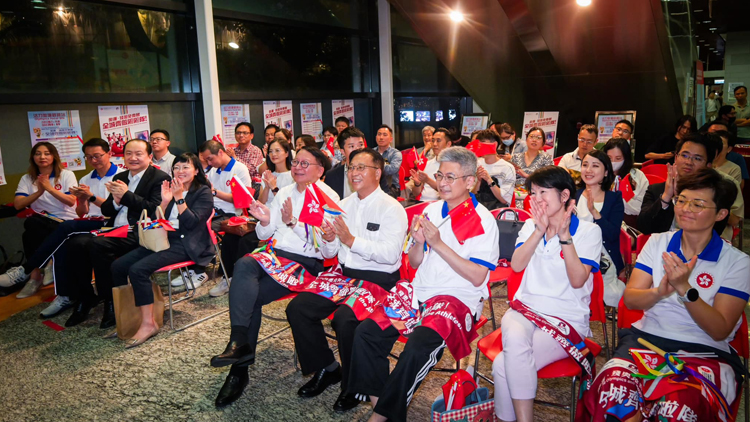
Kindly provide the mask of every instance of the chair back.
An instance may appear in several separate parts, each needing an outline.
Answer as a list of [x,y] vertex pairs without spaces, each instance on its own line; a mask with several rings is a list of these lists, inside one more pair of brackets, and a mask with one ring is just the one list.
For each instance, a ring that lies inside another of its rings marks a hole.
[[643,317],[643,310],[632,310],[626,307],[624,303],[624,297],[619,300],[618,306],[618,310],[617,325],[619,329],[626,328],[630,328],[633,323],[639,320]]
[[642,172],[647,175],[649,174],[658,176],[664,179],[666,179],[668,175],[667,170],[667,164],[653,164],[648,166],[641,169]]
[[531,195],[529,193],[524,200],[523,203],[523,209],[530,212],[530,199]]
[[212,210],[212,212],[208,220],[207,221],[207,228],[213,245],[217,245],[218,244],[218,240],[216,235],[212,228],[212,220],[215,214],[215,210]]
[[641,165],[641,169],[642,169],[649,166],[654,164],[654,160],[652,159],[653,160],[648,160],[643,162]]
[[590,299],[590,309],[591,313],[590,317],[590,321],[596,321],[604,323],[607,321],[604,302],[603,299],[603,278],[600,270],[593,274],[593,287]]
[[650,237],[650,235],[643,234],[639,234],[636,240],[636,258],[638,254],[639,255],[645,245]]
[[523,276],[525,269],[524,271],[518,272],[513,271],[507,280],[507,296],[509,301],[513,301],[515,295],[517,291],[520,286]]
[[653,174],[645,174],[646,177],[650,185],[663,183],[667,180],[666,179],[660,176]]
[[564,156],[560,156],[553,159],[553,161],[554,165],[559,165],[559,163],[563,157]]
[[402,165],[399,169],[399,185],[401,190],[405,189],[405,184],[406,184],[405,180],[409,175],[409,171],[407,167],[403,164]]
[[746,359],[750,358],[750,347],[748,335],[748,326],[746,316],[744,312],[741,315],[741,322],[740,326],[735,334],[734,339],[730,342],[730,346],[732,346],[737,352],[739,357]]
[[497,218],[503,211],[508,210],[512,210],[516,212],[518,216],[518,220],[522,222],[532,217],[529,212],[522,209],[515,208],[511,207],[504,207],[506,208],[501,208],[493,210],[491,212],[494,218]]
[[631,266],[633,265],[633,253],[632,255],[633,244],[631,236],[627,232],[626,230],[621,227],[619,243],[620,243],[620,251],[623,257],[623,260],[626,265]]

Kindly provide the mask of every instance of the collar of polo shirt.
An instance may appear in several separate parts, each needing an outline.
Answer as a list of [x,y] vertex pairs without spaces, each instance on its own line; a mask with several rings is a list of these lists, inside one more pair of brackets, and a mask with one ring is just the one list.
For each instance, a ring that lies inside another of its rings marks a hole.
[[[445,218],[447,217],[450,210],[449,210],[447,202],[444,202],[441,212],[442,212],[442,217]],[[473,193],[469,193],[472,200],[472,202],[475,208],[477,207],[478,203],[477,199]]]
[[[117,166],[111,163],[110,162],[110,167],[109,169],[105,175],[105,177],[110,177],[116,174],[117,170]],[[102,180],[102,177],[99,176],[97,171],[93,170],[92,174],[91,172],[91,177],[98,180]]]
[[[699,259],[713,262],[718,262],[718,261],[724,242],[718,234],[714,230],[713,233],[712,238],[702,252],[698,256]],[[681,250],[681,241],[683,230],[678,230],[670,240],[667,248],[667,252],[673,252],[684,262],[688,261],[684,256]]]
[[231,158],[230,161],[223,170],[221,168],[217,168],[217,173],[221,175],[222,171],[231,171],[236,161],[234,158]]

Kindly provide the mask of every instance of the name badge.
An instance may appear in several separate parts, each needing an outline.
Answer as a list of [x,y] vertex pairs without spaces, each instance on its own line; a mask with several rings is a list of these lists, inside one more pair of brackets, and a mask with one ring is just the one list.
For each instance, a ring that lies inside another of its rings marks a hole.
[[378,231],[381,225],[373,223],[368,223],[366,227],[368,231]]

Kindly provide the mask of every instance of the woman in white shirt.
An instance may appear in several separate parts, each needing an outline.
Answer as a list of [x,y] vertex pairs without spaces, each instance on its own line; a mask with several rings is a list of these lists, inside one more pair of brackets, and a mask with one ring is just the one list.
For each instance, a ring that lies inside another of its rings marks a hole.
[[[629,226],[637,228],[637,218],[640,213],[645,194],[649,185],[649,181],[642,171],[633,167],[633,160],[629,145],[627,140],[620,138],[612,138],[605,145],[602,150],[609,158],[616,176],[613,184],[610,190],[623,192],[623,196],[629,196],[624,193],[632,191],[634,196],[628,200],[623,199],[625,208],[624,222]],[[625,182],[627,186],[623,185]]]
[[293,183],[293,179],[291,175],[291,167],[292,155],[290,143],[286,140],[277,138],[268,145],[269,153],[267,154],[266,161],[267,170],[263,174],[263,178],[264,184],[258,200],[262,203],[269,204],[273,199],[276,193],[282,188]]
[[[77,186],[77,181],[74,173],[68,170],[64,170],[57,149],[53,144],[46,142],[39,142],[32,147],[30,155],[28,172],[20,180],[15,194],[14,207],[19,210],[29,207],[37,213],[25,220],[22,241],[25,255],[29,257],[33,255],[47,236],[51,234],[63,220],[74,220],[77,216],[75,210],[76,198],[70,192],[71,187]],[[20,283],[31,277],[31,281],[27,283],[16,298],[22,298],[29,297],[37,292],[42,283],[43,276],[40,269],[35,269],[29,274],[25,274],[22,268],[19,274],[4,274],[0,280],[0,285],[7,286]]]
[[138,346],[158,333],[159,328],[155,320],[153,291],[150,277],[154,271],[165,266],[186,261],[193,261],[198,265],[207,265],[215,255],[207,224],[213,212],[213,198],[210,186],[197,155],[190,153],[185,153],[175,158],[172,167],[173,180],[163,182],[161,192],[162,201],[160,205],[171,226],[176,230],[168,232],[169,248],[158,253],[141,246],[114,261],[111,267],[114,286],[126,285],[129,279],[133,287],[135,304],[139,309],[143,319],[137,333],[127,342],[126,349]]

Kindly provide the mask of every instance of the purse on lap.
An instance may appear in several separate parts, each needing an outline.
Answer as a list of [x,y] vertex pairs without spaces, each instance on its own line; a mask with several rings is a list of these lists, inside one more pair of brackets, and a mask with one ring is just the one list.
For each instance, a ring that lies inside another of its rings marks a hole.
[[[138,330],[142,322],[142,316],[139,308],[135,306],[133,289],[128,276],[128,284],[121,286],[113,287],[112,291],[116,322],[116,329],[118,338],[125,340],[132,338]],[[163,318],[165,306],[165,299],[159,286],[152,281],[151,283],[154,297],[154,318],[159,328],[163,327]]]

